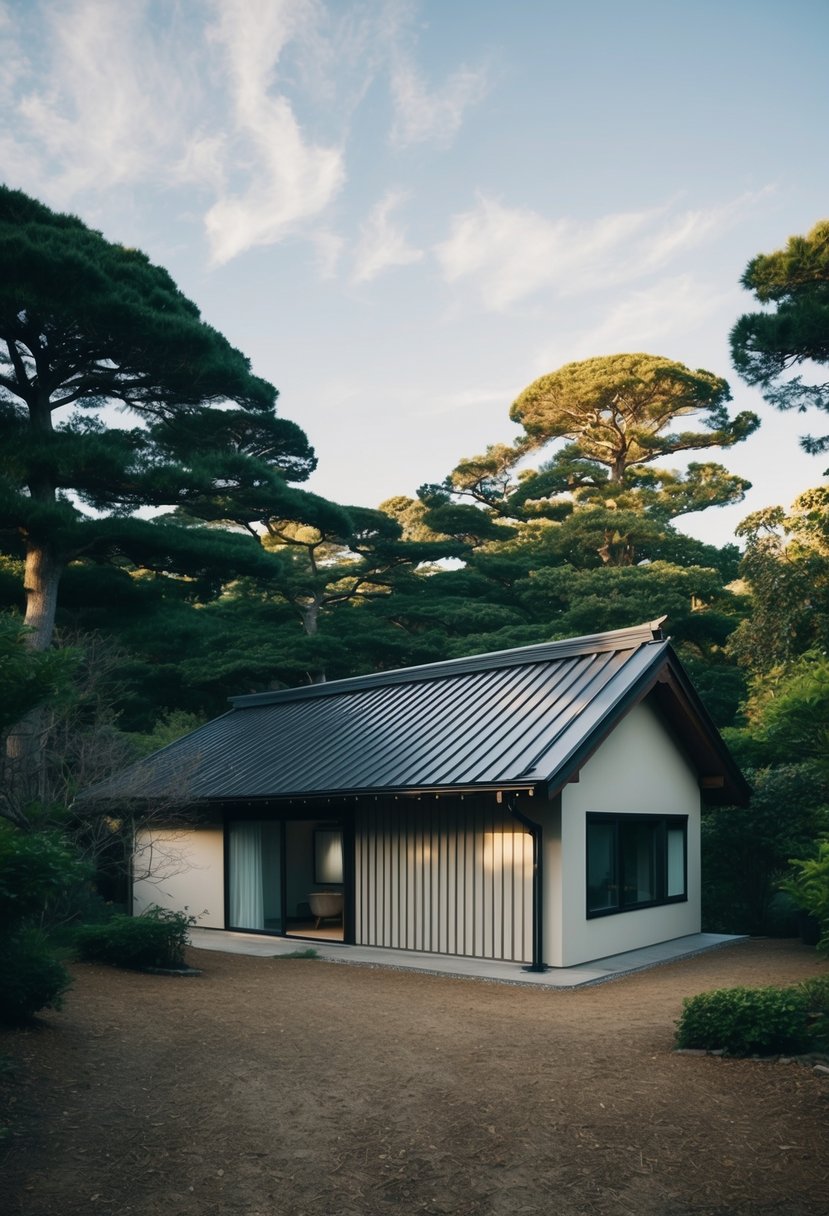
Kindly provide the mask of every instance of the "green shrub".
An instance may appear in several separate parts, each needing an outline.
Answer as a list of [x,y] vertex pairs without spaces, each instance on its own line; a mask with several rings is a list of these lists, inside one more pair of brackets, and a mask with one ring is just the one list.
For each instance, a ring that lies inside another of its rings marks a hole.
[[87,869],[57,833],[25,832],[0,820],[0,927],[15,925],[32,916],[41,916],[50,900],[55,900],[81,885],[87,874]]
[[734,1056],[741,1056],[806,1050],[812,1045],[809,1016],[810,998],[804,990],[792,987],[785,989],[773,987],[753,988],[737,987],[703,993],[685,1000],[677,1031],[677,1045],[682,1048],[721,1049]]
[[71,983],[69,974],[55,956],[44,934],[36,928],[22,928],[0,940],[0,1021],[8,1025],[18,1025],[29,1021],[34,1014],[45,1008],[61,1009],[63,995]]
[[43,1008],[60,1008],[63,994],[71,984],[69,974],[55,956],[52,945],[40,926],[55,906],[83,888],[87,872],[70,847],[58,834],[51,832],[24,831],[0,820],[0,1021],[9,1024],[22,1024]]
[[806,997],[810,1032],[814,1047],[818,1050],[829,1052],[829,974],[810,978],[799,985],[799,989]]
[[188,943],[188,930],[196,919],[184,913],[152,907],[137,918],[118,913],[104,924],[80,926],[76,934],[76,946],[80,958],[86,961],[99,962],[131,969],[145,969],[149,968],[176,969],[184,966],[184,951]]
[[821,953],[829,954],[829,840],[824,840],[820,843],[817,857],[809,859],[791,861],[795,873],[780,885],[794,900],[799,908],[816,919],[820,929],[820,937],[816,946]]

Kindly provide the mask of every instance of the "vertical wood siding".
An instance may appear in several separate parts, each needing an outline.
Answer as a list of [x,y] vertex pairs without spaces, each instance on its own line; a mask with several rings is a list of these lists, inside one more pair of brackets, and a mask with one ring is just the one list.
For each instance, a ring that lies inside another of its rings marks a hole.
[[523,962],[532,960],[532,841],[528,834],[491,798],[410,798],[366,800],[358,806],[355,825],[356,880],[356,942],[366,945]]

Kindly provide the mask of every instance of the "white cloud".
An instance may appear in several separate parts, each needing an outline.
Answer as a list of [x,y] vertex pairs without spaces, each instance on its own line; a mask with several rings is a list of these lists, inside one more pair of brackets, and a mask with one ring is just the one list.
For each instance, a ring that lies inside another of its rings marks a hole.
[[365,224],[361,227],[361,235],[355,254],[356,267],[354,275],[354,282],[367,282],[391,267],[409,265],[422,259],[423,251],[415,248],[408,243],[402,229],[393,223],[390,216],[407,199],[407,193],[390,189],[372,209]]
[[446,283],[465,281],[474,286],[485,308],[500,312],[544,289],[562,296],[629,283],[650,274],[718,236],[738,222],[766,192],[754,194],[747,194],[713,209],[677,213],[670,204],[634,212],[612,213],[593,221],[581,222],[568,218],[549,219],[528,209],[506,207],[498,201],[481,195],[473,209],[453,217],[448,238],[434,249]]
[[224,52],[235,125],[235,155],[240,167],[246,160],[249,165],[247,189],[220,196],[206,214],[205,223],[214,262],[223,263],[251,247],[274,243],[295,231],[305,221],[322,213],[334,198],[345,180],[344,158],[339,148],[317,146],[306,141],[287,95],[272,92],[278,61],[285,46],[308,21],[313,22],[318,8],[307,0],[225,0],[218,9],[218,18],[209,35]]
[[435,250],[446,281],[452,284],[462,279],[473,279],[485,306],[497,311],[534,292],[549,282],[566,250],[567,221],[552,222],[529,210],[505,207],[495,200],[480,197],[476,209],[454,217],[449,238]]
[[431,92],[409,59],[401,55],[392,71],[391,78],[391,90],[394,109],[394,119],[390,137],[393,145],[403,148],[416,143],[432,142],[441,147],[449,147],[457,134],[468,109],[479,102],[485,94],[487,86],[485,70],[462,68],[453,73],[441,88]]
[[[0,0],[0,100],[6,115],[0,138],[0,171],[7,180],[60,207],[79,208],[88,218],[111,205],[133,207],[135,190],[189,190],[185,203],[175,199],[190,215],[200,207],[213,263],[222,264],[246,251],[300,235],[315,246],[321,273],[331,275],[340,255],[340,238],[333,237],[329,212],[346,182],[345,145],[353,115],[378,77],[390,72],[394,108],[394,139],[399,146],[426,141],[448,144],[455,136],[466,112],[484,93],[484,73],[461,68],[431,92],[412,63],[414,11],[406,2],[371,5],[310,0],[204,0],[202,6],[139,0],[15,0],[11,7]],[[368,280],[389,266],[406,264],[421,257],[391,221],[395,198],[372,216],[359,257],[358,278]],[[24,7],[30,20],[18,19]]]
[[127,0],[115,6],[95,0],[82,0],[70,6],[45,8],[41,13],[43,38],[50,50],[49,84],[19,94],[16,111],[28,138],[30,176],[43,171],[44,162],[52,167],[52,193],[70,196],[82,190],[139,180],[175,139],[176,123],[169,118],[181,112],[183,97],[180,75],[170,69],[163,51],[157,55],[149,37],[144,4],[137,0]]
[[148,0],[77,0],[70,4],[37,4],[41,36],[33,64],[25,57],[31,46],[0,12],[0,30],[6,67],[0,70],[0,98],[17,118],[0,137],[0,156],[5,177],[64,207],[82,193],[150,183],[157,188],[186,185],[209,192],[205,223],[214,261],[223,263],[249,247],[278,241],[324,211],[346,179],[341,149],[315,143],[306,137],[284,88],[278,87],[276,68],[289,43],[311,36],[324,11],[312,0],[213,0],[212,24],[190,6],[162,7],[160,18]]
[[227,137],[222,133],[215,134],[200,134],[193,137],[187,145],[174,170],[175,175],[183,182],[206,186],[210,190],[220,191],[224,189],[227,177]]
[[718,206],[682,212],[668,220],[662,228],[651,235],[644,250],[643,269],[651,269],[663,266],[677,256],[704,245],[737,225],[758,202],[773,192],[773,188],[768,186],[756,192],[747,192]]
[[724,311],[727,317],[732,312],[737,290],[716,293],[709,283],[700,281],[688,273],[662,278],[646,287],[626,292],[617,298],[599,324],[567,339],[566,344],[559,339],[553,348],[547,347],[537,362],[546,370],[565,362],[634,350],[649,352],[665,339],[681,335],[686,342],[690,333],[709,320],[712,314]]

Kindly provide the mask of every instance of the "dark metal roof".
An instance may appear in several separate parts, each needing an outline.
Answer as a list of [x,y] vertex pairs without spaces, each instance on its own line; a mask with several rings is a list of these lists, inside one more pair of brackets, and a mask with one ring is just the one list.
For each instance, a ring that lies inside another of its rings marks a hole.
[[125,773],[88,792],[94,798],[173,798],[187,801],[329,796],[362,793],[531,787],[571,776],[572,768],[603,737],[629,705],[652,686],[672,651],[655,622],[635,628],[277,692],[234,698],[230,712],[137,764]]

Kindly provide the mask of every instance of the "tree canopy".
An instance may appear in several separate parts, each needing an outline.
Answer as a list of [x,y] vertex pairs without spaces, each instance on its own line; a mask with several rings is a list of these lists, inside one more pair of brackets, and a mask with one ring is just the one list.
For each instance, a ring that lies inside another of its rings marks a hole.
[[[526,436],[522,446],[539,448],[551,440],[565,438],[575,442],[580,458],[603,466],[612,484],[621,485],[628,469],[683,450],[730,446],[748,436],[760,423],[755,415],[746,411],[730,419],[725,405],[732,397],[726,381],[705,370],[692,371],[682,364],[662,357],[637,353],[600,357],[569,364],[532,382],[517,398],[510,409],[510,417],[523,426]],[[665,430],[677,419],[701,414],[705,430],[681,431]]]
[[[284,485],[307,477],[316,461],[301,428],[275,417],[276,388],[252,373],[248,360],[200,317],[197,307],[178,290],[168,273],[137,250],[111,243],[73,216],[55,213],[23,193],[3,187],[0,192],[0,524],[7,550],[24,556],[30,644],[44,650],[51,639],[60,576],[69,561],[124,554],[154,568],[223,566],[225,573],[254,566],[262,552],[240,536],[223,538],[128,516],[141,507],[178,506],[267,491],[286,500],[286,512],[302,517],[302,496]],[[140,424],[129,428],[113,424],[112,407],[118,405]]]
[[[461,499],[474,504],[473,513],[490,520],[489,529],[466,526],[468,536],[479,536],[478,545],[508,541],[519,532],[522,544],[529,531],[580,564],[599,561],[608,566],[628,566],[644,560],[659,560],[693,546],[678,538],[671,522],[680,515],[740,501],[750,484],[715,462],[692,461],[684,471],[656,467],[652,462],[680,451],[734,444],[748,436],[760,421],[747,411],[730,418],[726,406],[731,394],[727,382],[705,370],[692,371],[677,362],[651,355],[624,354],[572,363],[535,381],[515,401],[509,414],[525,428],[514,444],[491,444],[482,455],[461,460],[441,485],[422,486],[418,494],[427,510],[427,521],[446,530],[447,503],[459,511]],[[529,454],[561,439],[567,441],[536,469],[523,467]],[[678,419],[700,414],[703,429],[671,429]],[[699,554],[690,557],[684,564],[699,564]]]
[[[829,363],[829,220],[820,220],[805,237],[792,235],[785,247],[770,254],[760,254],[750,261],[740,282],[760,303],[774,307],[741,316],[733,328],[730,337],[733,361],[738,374],[749,384],[758,386],[769,403],[781,410],[796,409],[802,411],[812,405],[829,413],[829,381],[811,382],[804,382],[803,375],[789,375],[793,368],[822,368]],[[804,436],[800,442],[807,452],[816,453],[829,450],[828,435],[820,437]]]

